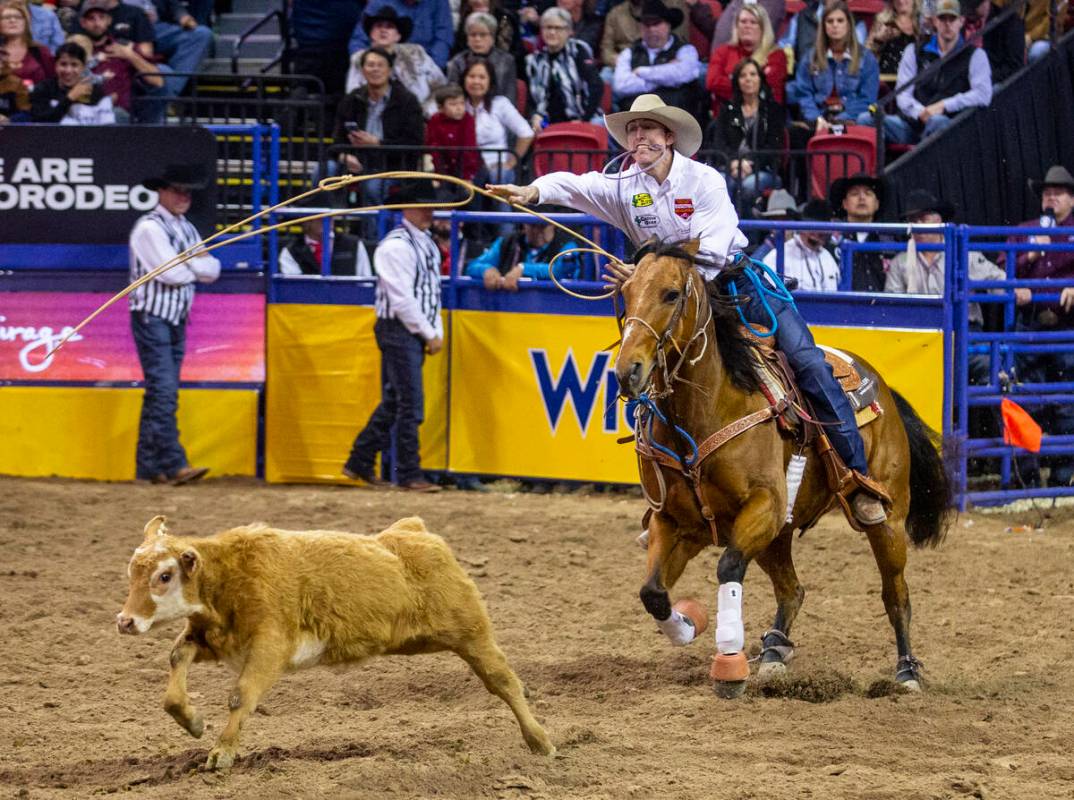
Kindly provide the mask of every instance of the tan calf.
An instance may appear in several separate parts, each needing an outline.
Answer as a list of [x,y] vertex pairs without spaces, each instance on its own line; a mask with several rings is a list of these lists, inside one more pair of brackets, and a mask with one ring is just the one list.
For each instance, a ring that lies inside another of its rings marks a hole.
[[381,654],[415,654],[451,650],[467,662],[487,688],[511,706],[531,751],[550,756],[556,749],[529,710],[521,684],[494,640],[492,626],[480,594],[442,538],[428,532],[420,518],[403,519],[375,537],[327,531],[293,532],[256,525],[229,530],[203,539],[170,536],[160,515],[145,525],[145,539],[129,563],[130,592],[116,623],[121,634],[142,634],[156,624],[186,617],[186,625],[171,651],[171,671],[164,701],[165,710],[194,737],[201,737],[205,726],[186,692],[187,673],[191,662],[225,661],[239,674],[229,699],[230,717],[207,761],[208,769],[226,768],[233,764],[242,723],[281,674],[310,666],[356,663]]

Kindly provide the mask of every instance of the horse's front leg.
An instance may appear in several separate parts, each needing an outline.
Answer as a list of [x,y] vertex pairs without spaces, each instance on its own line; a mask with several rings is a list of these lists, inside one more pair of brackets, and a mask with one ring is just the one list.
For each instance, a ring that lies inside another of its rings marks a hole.
[[680,536],[675,521],[659,513],[652,516],[649,527],[647,578],[640,591],[640,598],[644,606],[656,622],[658,627],[675,646],[683,646],[693,641],[703,632],[705,625],[702,613],[687,614],[672,605],[668,591],[677,581],[689,560],[699,552],[701,546]]

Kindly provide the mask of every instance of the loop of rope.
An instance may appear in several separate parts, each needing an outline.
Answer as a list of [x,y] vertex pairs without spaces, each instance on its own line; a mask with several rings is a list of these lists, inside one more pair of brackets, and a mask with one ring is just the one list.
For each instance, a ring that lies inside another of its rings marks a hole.
[[[795,300],[778,275],[766,265],[742,253],[735,263],[749,262],[742,270],[742,274],[752,283],[759,296],[762,306],[772,323],[768,333],[763,333],[753,328],[746,319],[740,303],[736,303],[736,309],[743,326],[753,335],[759,338],[773,337],[778,329],[778,318],[768,302],[768,296],[790,303],[793,307]],[[729,285],[731,297],[737,300],[739,293],[736,283],[733,279]],[[762,277],[766,277],[771,284],[771,288],[766,285]],[[763,274],[759,275],[753,267],[759,269]]]

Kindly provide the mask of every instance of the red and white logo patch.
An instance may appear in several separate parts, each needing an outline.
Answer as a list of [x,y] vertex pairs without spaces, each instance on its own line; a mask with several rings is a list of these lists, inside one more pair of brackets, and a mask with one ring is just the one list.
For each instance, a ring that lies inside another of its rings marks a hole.
[[692,198],[676,198],[674,201],[674,213],[678,216],[684,219],[689,219],[694,212],[694,208]]

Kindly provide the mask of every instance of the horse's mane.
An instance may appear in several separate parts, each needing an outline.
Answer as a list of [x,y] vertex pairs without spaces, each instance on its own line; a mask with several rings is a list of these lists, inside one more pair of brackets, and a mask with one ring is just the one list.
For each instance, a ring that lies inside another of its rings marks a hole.
[[[755,368],[754,343],[743,332],[736,302],[721,295],[716,302],[710,302],[715,330],[715,339],[718,353],[733,384],[744,391],[756,392],[762,389]],[[700,263],[705,266],[707,262],[701,261],[684,249],[682,242],[666,243],[654,238],[639,247],[634,256],[634,263],[638,264],[644,256],[668,257],[684,261],[692,267]],[[715,286],[703,283],[707,293],[716,292]]]

